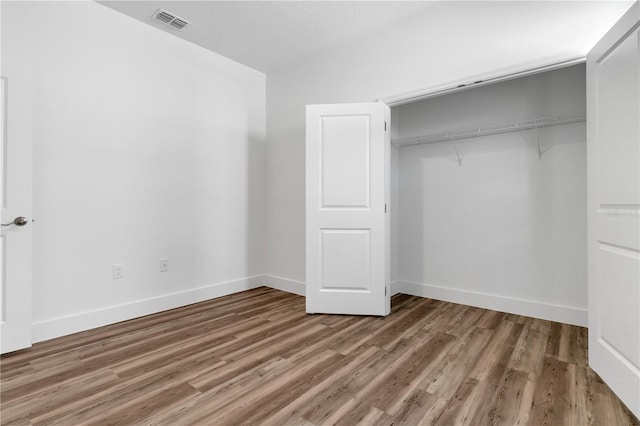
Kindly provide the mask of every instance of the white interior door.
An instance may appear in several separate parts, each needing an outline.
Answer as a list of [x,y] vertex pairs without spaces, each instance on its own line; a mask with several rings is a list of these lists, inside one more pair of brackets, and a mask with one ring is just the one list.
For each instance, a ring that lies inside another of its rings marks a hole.
[[363,103],[359,104],[307,105],[306,138],[306,278],[307,285],[306,304],[308,313],[322,313],[372,315],[386,315],[390,312],[389,215],[386,210],[389,202],[390,137],[386,127],[390,117],[390,108],[382,103]]
[[592,367],[636,416],[640,418],[640,27],[640,7],[637,2],[630,10],[589,54],[587,60],[588,159],[589,199],[588,203],[589,309],[589,362]]
[[0,104],[1,111],[0,186],[0,220],[3,225],[0,232],[0,353],[6,353],[31,346],[32,308],[31,290],[32,268],[32,147],[33,112],[33,87],[28,70],[8,68],[3,62],[1,84],[2,98]]

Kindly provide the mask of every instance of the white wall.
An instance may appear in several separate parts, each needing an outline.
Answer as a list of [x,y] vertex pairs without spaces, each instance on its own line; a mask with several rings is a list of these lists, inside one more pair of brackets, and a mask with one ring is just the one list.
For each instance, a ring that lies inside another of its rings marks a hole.
[[[535,131],[511,133],[457,141],[457,147],[464,158],[460,168],[452,143],[447,142],[400,148],[398,161],[399,215],[399,288],[421,295],[578,324],[586,325],[587,290],[586,239],[586,138],[584,123],[538,129],[540,142],[545,151],[539,160]],[[393,108],[395,133],[400,138],[439,133],[564,114],[585,114],[585,66],[572,67],[483,87]]]
[[[34,157],[34,337],[35,341],[255,286],[257,282],[251,278],[263,272],[265,75],[93,2],[2,2],[2,61],[32,68],[36,93]],[[125,278],[112,280],[112,263],[125,263]],[[159,258],[169,257],[169,273],[159,273]]]
[[305,104],[370,101],[425,87],[435,87],[447,82],[467,81],[469,77],[500,71],[521,70],[529,67],[584,55],[629,6],[629,2],[439,2],[421,13],[406,19],[370,36],[357,39],[267,74],[266,230],[265,272],[301,284],[305,281],[304,143]]

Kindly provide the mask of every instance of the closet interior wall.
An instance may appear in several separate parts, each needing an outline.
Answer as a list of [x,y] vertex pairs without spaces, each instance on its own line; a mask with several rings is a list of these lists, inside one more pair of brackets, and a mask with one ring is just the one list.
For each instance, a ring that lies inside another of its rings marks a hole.
[[[586,215],[586,135],[584,122],[461,140],[441,142],[392,149],[392,280],[397,291],[582,325],[586,325],[587,290]],[[392,109],[392,140],[561,115],[585,114],[585,68],[583,64],[398,106]],[[462,161],[460,166],[455,149],[459,151]],[[538,142],[543,153],[539,157]]]

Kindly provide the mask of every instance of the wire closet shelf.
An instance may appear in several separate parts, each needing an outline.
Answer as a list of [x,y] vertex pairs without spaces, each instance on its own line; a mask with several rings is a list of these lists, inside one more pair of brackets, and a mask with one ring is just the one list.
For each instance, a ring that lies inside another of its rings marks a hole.
[[393,145],[400,147],[459,140],[521,131],[574,123],[585,122],[586,118],[585,114],[576,114],[572,115],[563,115],[520,121],[479,128],[453,131],[441,133],[404,138],[392,140]]

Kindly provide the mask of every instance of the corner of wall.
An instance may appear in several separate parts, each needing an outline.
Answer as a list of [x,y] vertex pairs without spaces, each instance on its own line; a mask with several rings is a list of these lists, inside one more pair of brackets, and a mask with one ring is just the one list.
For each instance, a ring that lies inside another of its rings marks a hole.
[[263,285],[279,290],[295,294],[302,296],[306,296],[306,287],[305,283],[298,281],[283,278],[270,275],[263,275],[262,281]]
[[431,298],[443,301],[499,311],[514,314],[585,327],[587,326],[587,310],[582,308],[558,305],[535,301],[457,289],[428,284],[403,281],[398,281],[392,284],[392,293],[401,293],[421,297]]

